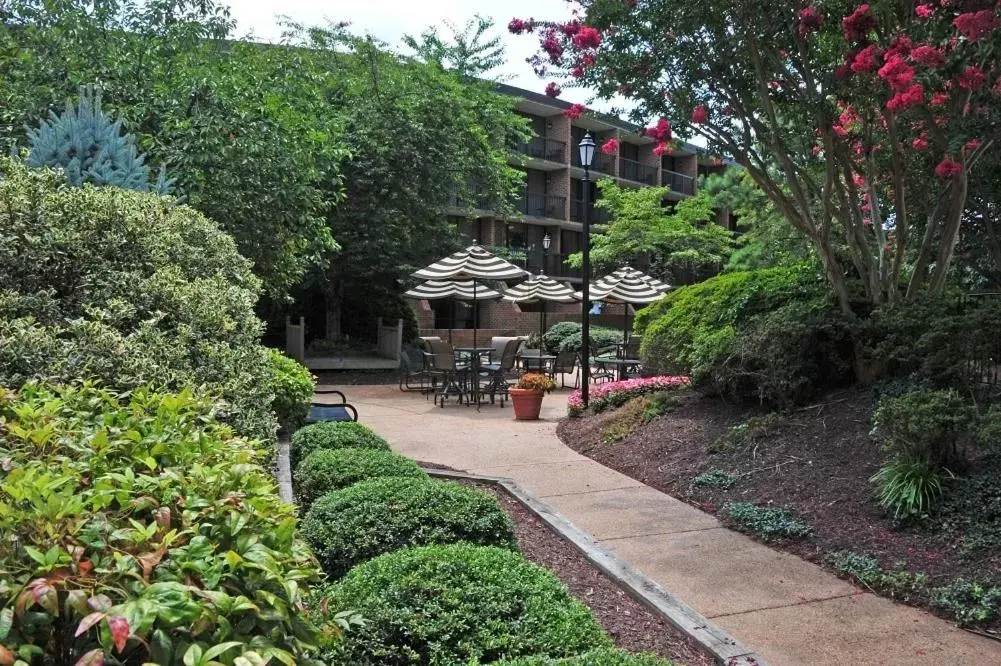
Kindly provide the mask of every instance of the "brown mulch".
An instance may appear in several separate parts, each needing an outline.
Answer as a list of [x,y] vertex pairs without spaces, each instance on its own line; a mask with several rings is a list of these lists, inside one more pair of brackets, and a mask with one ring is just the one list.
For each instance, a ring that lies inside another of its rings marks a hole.
[[[815,534],[809,539],[772,545],[823,565],[824,554],[844,550],[875,556],[886,570],[902,562],[911,572],[926,572],[931,587],[961,577],[974,578],[987,567],[997,573],[1001,556],[990,561],[971,562],[962,557],[958,545],[949,538],[895,525],[875,504],[870,477],[880,468],[885,456],[869,434],[875,397],[865,389],[845,389],[820,398],[807,407],[788,413],[783,425],[742,450],[710,454],[709,446],[732,427],[764,413],[763,409],[730,403],[689,392],[683,395],[681,404],[618,442],[601,443],[602,430],[615,418],[614,412],[564,420],[556,431],[564,443],[604,465],[725,519],[721,508],[729,500],[789,508],[807,520]],[[692,477],[712,469],[719,469],[740,478],[729,489],[691,486]],[[912,598],[907,601],[924,606],[928,599]]]
[[502,507],[512,518],[521,551],[526,558],[552,571],[567,587],[572,595],[590,608],[596,618],[618,647],[631,651],[653,653],[688,666],[709,666],[715,662],[685,634],[626,594],[623,590],[586,559],[575,547],[557,534],[503,489],[492,484],[481,484],[470,481],[461,481],[467,485],[473,485],[494,495]]

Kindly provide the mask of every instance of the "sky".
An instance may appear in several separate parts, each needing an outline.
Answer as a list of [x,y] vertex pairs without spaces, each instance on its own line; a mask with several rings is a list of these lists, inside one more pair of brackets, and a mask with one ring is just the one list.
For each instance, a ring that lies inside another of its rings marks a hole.
[[[505,83],[542,93],[547,82],[537,77],[525,60],[536,51],[537,41],[533,36],[514,36],[505,29],[511,17],[562,20],[570,16],[571,7],[566,0],[280,0],[229,0],[232,16],[237,22],[237,35],[244,36],[250,34],[259,41],[276,41],[282,34],[275,17],[284,14],[296,22],[307,24],[348,21],[356,34],[369,34],[395,48],[400,47],[403,34],[419,35],[428,26],[436,26],[443,37],[451,34],[444,22],[449,21],[461,27],[476,14],[494,19],[496,33],[502,37],[506,50],[507,64],[489,75],[498,75]],[[571,102],[588,103],[592,101],[592,93],[582,89],[566,90],[561,98]],[[612,104],[595,101],[589,106],[598,110],[607,110]]]

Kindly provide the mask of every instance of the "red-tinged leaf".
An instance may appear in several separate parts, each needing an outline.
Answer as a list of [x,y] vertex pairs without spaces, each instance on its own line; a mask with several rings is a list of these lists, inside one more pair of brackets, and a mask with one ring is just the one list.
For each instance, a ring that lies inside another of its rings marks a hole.
[[113,605],[109,597],[103,594],[99,594],[91,597],[87,603],[90,608],[96,611],[108,611]]
[[23,616],[27,608],[34,604],[34,597],[33,590],[29,588],[25,588],[20,594],[15,605],[15,612],[18,617],[23,617]]
[[8,649],[4,646],[0,644],[0,666],[12,666],[16,659],[14,654]]
[[78,565],[78,571],[81,576],[85,577],[89,576],[93,569],[94,565],[92,561],[88,560],[81,560]]
[[44,582],[41,584],[34,586],[33,592],[35,602],[53,615],[58,615],[59,608],[57,591],[53,586]]
[[161,529],[169,529],[172,517],[171,511],[169,507],[161,507],[154,512],[154,520]]
[[94,649],[83,655],[75,664],[75,666],[103,666],[104,662],[104,653],[102,649]]
[[79,637],[101,621],[101,620],[105,618],[105,613],[101,612],[93,612],[83,618],[78,626],[74,636]]
[[148,581],[153,569],[162,559],[166,552],[166,546],[164,545],[153,552],[147,553],[137,558],[143,570],[143,576]]
[[112,616],[107,618],[108,625],[117,651],[121,654],[125,647],[130,634],[130,628],[127,619],[123,616]]

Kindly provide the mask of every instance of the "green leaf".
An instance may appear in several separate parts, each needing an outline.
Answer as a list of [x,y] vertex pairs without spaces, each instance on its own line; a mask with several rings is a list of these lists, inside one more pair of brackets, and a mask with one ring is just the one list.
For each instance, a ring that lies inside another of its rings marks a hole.
[[197,666],[202,662],[203,649],[197,644],[192,644],[185,653],[183,657],[183,663],[187,666]]
[[204,660],[211,660],[233,648],[242,646],[244,644],[239,641],[231,641],[216,645],[206,650],[202,658]]
[[8,607],[0,611],[0,641],[5,640],[9,633],[13,623],[14,613],[12,608]]

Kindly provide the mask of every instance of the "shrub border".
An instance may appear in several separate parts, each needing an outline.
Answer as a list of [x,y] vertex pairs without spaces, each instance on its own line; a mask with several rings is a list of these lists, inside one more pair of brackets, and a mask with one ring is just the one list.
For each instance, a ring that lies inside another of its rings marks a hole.
[[768,666],[762,658],[648,577],[636,570],[616,555],[603,547],[550,506],[510,478],[479,475],[422,467],[432,477],[451,479],[464,479],[500,486],[559,535],[571,544],[629,595],[691,638],[719,664],[730,666]]

